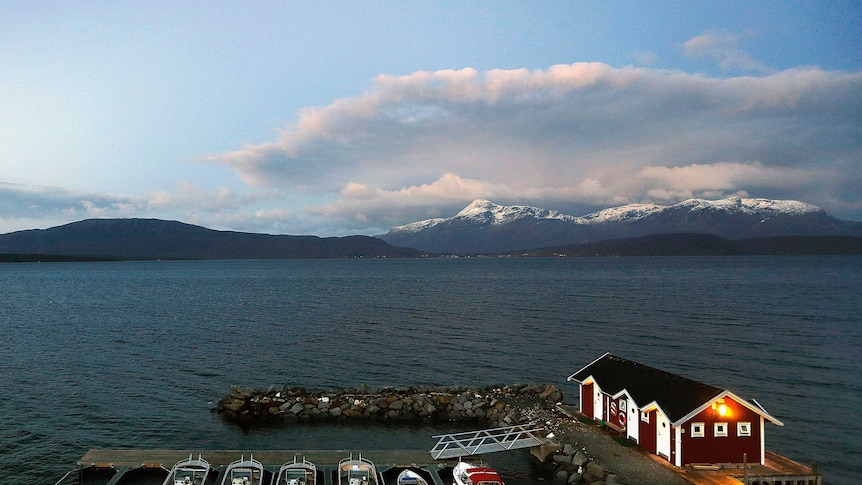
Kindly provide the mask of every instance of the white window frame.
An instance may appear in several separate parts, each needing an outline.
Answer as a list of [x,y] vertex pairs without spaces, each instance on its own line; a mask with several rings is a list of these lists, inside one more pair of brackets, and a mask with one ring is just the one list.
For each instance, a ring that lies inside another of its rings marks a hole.
[[716,422],[714,425],[714,437],[728,437],[728,426],[726,422]]
[[694,438],[705,437],[705,422],[691,422],[691,437]]
[[640,416],[641,421],[648,423],[650,422],[649,415],[650,413],[647,411],[641,411]]
[[751,422],[737,422],[737,436],[742,437],[751,437]]

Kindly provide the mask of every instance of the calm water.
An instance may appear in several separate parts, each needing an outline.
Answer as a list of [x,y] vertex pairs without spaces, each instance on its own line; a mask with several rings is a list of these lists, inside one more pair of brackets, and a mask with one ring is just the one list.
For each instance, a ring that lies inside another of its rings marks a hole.
[[232,384],[256,387],[299,385],[315,388],[427,384],[480,386],[498,383],[554,383],[568,392],[567,403],[576,400],[576,388],[565,382],[567,376],[606,351],[685,375],[757,400],[786,425],[767,427],[767,447],[803,462],[817,461],[828,483],[856,482],[862,477],[860,408],[862,404],[862,257],[733,258],[517,259],[66,263],[0,264],[0,476],[23,476],[24,483],[52,484],[90,448],[379,449],[406,447],[430,449],[436,429],[310,426],[245,430],[223,422],[209,410]]

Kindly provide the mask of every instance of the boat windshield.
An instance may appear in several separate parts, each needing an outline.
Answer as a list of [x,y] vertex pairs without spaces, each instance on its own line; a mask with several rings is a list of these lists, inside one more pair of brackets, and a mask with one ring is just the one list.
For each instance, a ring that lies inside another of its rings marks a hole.
[[348,480],[348,485],[368,485],[368,476],[366,472],[362,472],[350,471],[347,476]]
[[253,471],[249,469],[237,469],[232,471],[231,476],[232,480],[230,485],[244,485],[251,484],[254,477]]
[[183,485],[194,484],[196,479],[198,480],[203,478],[204,474],[203,471],[185,468],[177,469],[174,476],[174,485]]

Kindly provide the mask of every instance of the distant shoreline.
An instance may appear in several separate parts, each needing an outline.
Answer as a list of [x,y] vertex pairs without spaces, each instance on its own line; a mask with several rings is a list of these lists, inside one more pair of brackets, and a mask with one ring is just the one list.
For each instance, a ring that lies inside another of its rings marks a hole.
[[39,254],[0,254],[0,263],[36,262],[86,262],[109,261],[118,261],[118,259],[97,257],[77,256],[49,255]]

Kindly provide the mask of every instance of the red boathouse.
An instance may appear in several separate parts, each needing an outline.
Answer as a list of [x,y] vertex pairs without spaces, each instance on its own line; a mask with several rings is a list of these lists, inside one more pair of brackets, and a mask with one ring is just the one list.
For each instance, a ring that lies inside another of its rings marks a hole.
[[765,464],[765,425],[767,421],[783,427],[782,422],[771,416],[756,400],[746,401],[731,392],[606,353],[570,376],[568,380],[580,383],[579,404],[582,413],[619,431],[643,449],[664,458],[676,466],[707,463],[743,463],[745,454],[749,463]]

